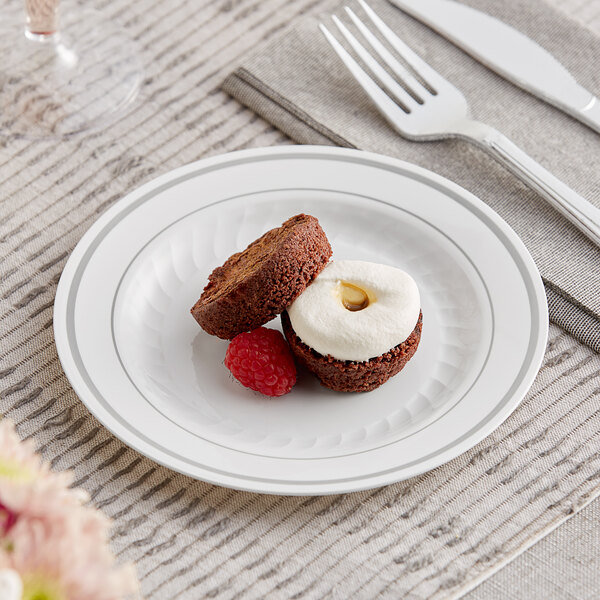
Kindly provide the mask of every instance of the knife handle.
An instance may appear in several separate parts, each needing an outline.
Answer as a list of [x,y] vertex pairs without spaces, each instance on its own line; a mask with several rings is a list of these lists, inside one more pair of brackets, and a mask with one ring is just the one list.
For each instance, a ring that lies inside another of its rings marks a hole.
[[476,136],[468,135],[529,187],[536,191],[592,241],[600,247],[600,210],[582,197],[543,167],[511,141],[498,131],[486,125],[479,123],[477,129],[480,134]]

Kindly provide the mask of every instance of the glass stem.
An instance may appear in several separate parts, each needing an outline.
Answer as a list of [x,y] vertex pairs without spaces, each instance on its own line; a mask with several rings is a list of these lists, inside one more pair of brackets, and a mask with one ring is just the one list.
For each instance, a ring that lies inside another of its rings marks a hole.
[[26,22],[26,32],[30,38],[37,39],[50,37],[57,33],[58,29],[58,16],[59,0],[25,0]]

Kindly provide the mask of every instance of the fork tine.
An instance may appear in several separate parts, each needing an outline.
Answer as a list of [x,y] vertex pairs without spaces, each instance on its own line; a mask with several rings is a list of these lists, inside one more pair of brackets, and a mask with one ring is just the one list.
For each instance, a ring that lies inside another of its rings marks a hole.
[[397,126],[395,123],[399,118],[406,115],[404,111],[387,95],[359,65],[322,23],[318,25],[320,29],[333,49],[338,55],[357,81],[375,104],[380,111],[396,129]]
[[423,91],[426,95],[431,92],[426,88],[400,63],[357,16],[349,7],[345,7],[345,10],[357,28],[381,58],[387,65],[404,84],[411,95],[421,104],[423,103]]
[[364,0],[358,0],[361,6],[370,19],[390,44],[398,53],[425,81],[430,86],[433,93],[437,92],[436,88],[443,87],[447,82],[443,77],[421,58],[394,33],[368,5]]
[[357,54],[367,66],[376,78],[390,93],[394,97],[410,112],[411,109],[416,107],[415,99],[389,75],[336,16],[332,16],[332,19],[339,30]]

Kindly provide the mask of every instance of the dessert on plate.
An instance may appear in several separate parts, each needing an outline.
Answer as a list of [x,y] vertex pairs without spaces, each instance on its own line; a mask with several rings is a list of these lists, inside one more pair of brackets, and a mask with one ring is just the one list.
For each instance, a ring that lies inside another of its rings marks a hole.
[[225,363],[235,377],[245,385],[268,395],[279,395],[287,392],[295,382],[295,371],[290,368],[281,346],[285,341],[258,329],[277,315],[281,314],[283,330],[292,354],[328,388],[345,392],[369,391],[378,387],[401,370],[415,353],[421,337],[422,321],[419,292],[415,281],[405,272],[394,267],[363,261],[347,260],[329,261],[333,251],[316,217],[300,213],[261,236],[243,251],[232,255],[223,265],[214,269],[200,298],[190,311],[205,332],[232,341]]
[[323,385],[334,390],[348,392],[369,391],[378,387],[402,369],[414,354],[420,341],[422,322],[419,291],[412,277],[400,269],[385,265],[361,261],[340,260],[331,262],[312,283],[282,315],[283,330],[293,353],[301,364],[317,376]]

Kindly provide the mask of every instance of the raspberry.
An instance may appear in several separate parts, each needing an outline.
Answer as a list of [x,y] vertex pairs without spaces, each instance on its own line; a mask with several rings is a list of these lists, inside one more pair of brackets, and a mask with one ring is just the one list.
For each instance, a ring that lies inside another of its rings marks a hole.
[[235,378],[245,386],[268,396],[280,396],[289,392],[296,381],[296,368],[290,351],[286,341],[279,331],[261,327],[249,332],[242,333],[233,338],[227,349],[224,363]]

